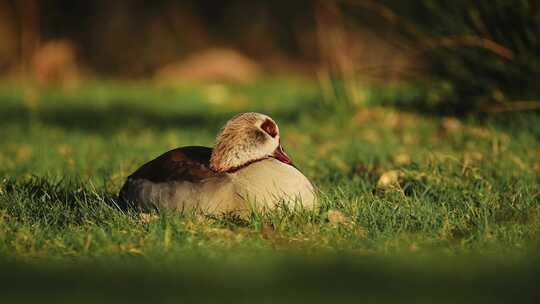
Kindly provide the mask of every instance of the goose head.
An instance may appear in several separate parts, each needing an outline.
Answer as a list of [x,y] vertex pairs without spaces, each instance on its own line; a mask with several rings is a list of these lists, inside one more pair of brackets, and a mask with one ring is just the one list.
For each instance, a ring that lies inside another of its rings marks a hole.
[[266,115],[257,113],[250,112],[237,115],[228,121],[218,134],[210,161],[210,165],[211,169],[217,172],[234,172],[252,163],[268,158],[274,158],[286,164],[292,165],[292,161],[284,151],[280,143],[280,135],[278,126],[273,119]]

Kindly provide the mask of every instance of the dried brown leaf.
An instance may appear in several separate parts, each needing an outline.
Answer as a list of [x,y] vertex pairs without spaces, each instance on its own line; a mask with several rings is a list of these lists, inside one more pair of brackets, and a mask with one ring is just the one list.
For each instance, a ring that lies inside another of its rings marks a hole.
[[443,134],[453,134],[461,131],[463,127],[461,121],[460,122],[457,118],[451,117],[447,117],[442,120],[441,125],[441,130]]
[[397,187],[399,187],[399,179],[401,175],[400,171],[395,170],[391,170],[391,171],[384,172],[380,177],[377,183],[377,187],[381,189],[387,189]]
[[472,127],[469,132],[474,136],[481,139],[489,139],[491,134],[489,130],[485,128],[479,127]]
[[147,224],[153,221],[158,219],[159,217],[158,215],[150,213],[140,213],[139,216],[142,222]]
[[332,209],[327,212],[327,219],[328,219],[330,223],[339,224],[344,224],[350,222],[349,218],[346,216],[341,212],[337,210]]

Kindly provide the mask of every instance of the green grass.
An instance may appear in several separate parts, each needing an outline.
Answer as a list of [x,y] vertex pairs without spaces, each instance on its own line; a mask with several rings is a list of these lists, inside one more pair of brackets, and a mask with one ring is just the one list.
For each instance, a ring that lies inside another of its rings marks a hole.
[[[219,294],[230,289],[221,283],[234,279],[248,287],[239,293],[242,297],[270,288],[280,289],[311,280],[317,288],[332,287],[337,299],[349,298],[355,277],[368,302],[377,302],[376,291],[386,293],[384,282],[401,281],[385,299],[413,295],[415,286],[436,286],[412,302],[428,301],[430,295],[448,296],[452,303],[472,293],[478,301],[503,301],[509,297],[482,297],[490,288],[505,285],[496,292],[526,298],[534,291],[529,279],[538,271],[536,254],[540,243],[540,118],[533,114],[518,114],[504,117],[466,118],[461,121],[379,107],[381,93],[371,92],[370,107],[360,110],[322,107],[317,88],[310,83],[272,80],[241,87],[212,86],[154,87],[144,83],[96,83],[72,90],[43,90],[5,85],[0,88],[0,256],[9,272],[2,273],[6,286],[18,286],[9,273],[18,273],[17,279],[44,285],[37,291],[52,292],[43,286],[67,287],[114,291],[114,284],[97,283],[102,273],[110,281],[140,282],[118,287],[140,286],[143,277],[151,281],[148,286],[160,292],[173,286],[168,280],[179,280],[186,291],[209,282]],[[211,145],[218,128],[231,116],[240,111],[259,111],[273,116],[280,126],[284,145],[299,168],[314,182],[320,192],[321,204],[319,210],[299,212],[280,210],[267,214],[254,214],[247,222],[226,218],[203,218],[171,212],[143,215],[133,212],[123,213],[114,207],[115,196],[126,177],[140,165],[167,150],[184,145]],[[385,187],[378,186],[379,176],[397,169],[398,183]],[[310,293],[309,283],[283,293],[315,299],[318,293]],[[441,288],[447,284],[458,291],[446,294]],[[18,288],[6,288],[14,297]],[[475,295],[470,286],[479,286]]]

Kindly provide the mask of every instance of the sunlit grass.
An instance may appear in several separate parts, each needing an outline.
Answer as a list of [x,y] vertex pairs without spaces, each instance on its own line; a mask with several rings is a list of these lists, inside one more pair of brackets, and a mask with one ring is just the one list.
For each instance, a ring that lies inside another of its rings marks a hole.
[[[72,91],[1,88],[0,93],[0,253],[4,258],[26,261],[100,261],[128,259],[155,265],[172,264],[187,257],[214,260],[290,254],[311,256],[345,254],[350,259],[386,256],[458,256],[470,254],[498,258],[524,256],[538,249],[540,232],[540,181],[539,118],[534,115],[515,115],[504,124],[497,118],[459,120],[377,107],[380,100],[371,100],[372,107],[358,110],[330,108],[317,102],[320,97],[312,84],[267,81],[246,87],[202,86],[162,88],[139,84],[93,84]],[[246,222],[231,218],[204,218],[171,212],[145,214],[120,212],[115,206],[115,197],[126,176],[143,163],[169,149],[185,145],[212,145],[217,130],[229,118],[239,111],[259,111],[274,116],[282,131],[283,143],[297,165],[314,183],[320,193],[321,207],[314,211],[294,211],[280,210],[266,214],[254,214]]]

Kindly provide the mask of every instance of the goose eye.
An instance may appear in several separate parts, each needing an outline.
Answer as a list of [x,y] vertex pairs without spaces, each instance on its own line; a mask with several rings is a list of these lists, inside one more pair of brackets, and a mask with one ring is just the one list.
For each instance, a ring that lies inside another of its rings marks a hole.
[[273,138],[277,136],[277,128],[275,124],[275,123],[268,119],[266,119],[261,126],[262,131],[263,130]]

